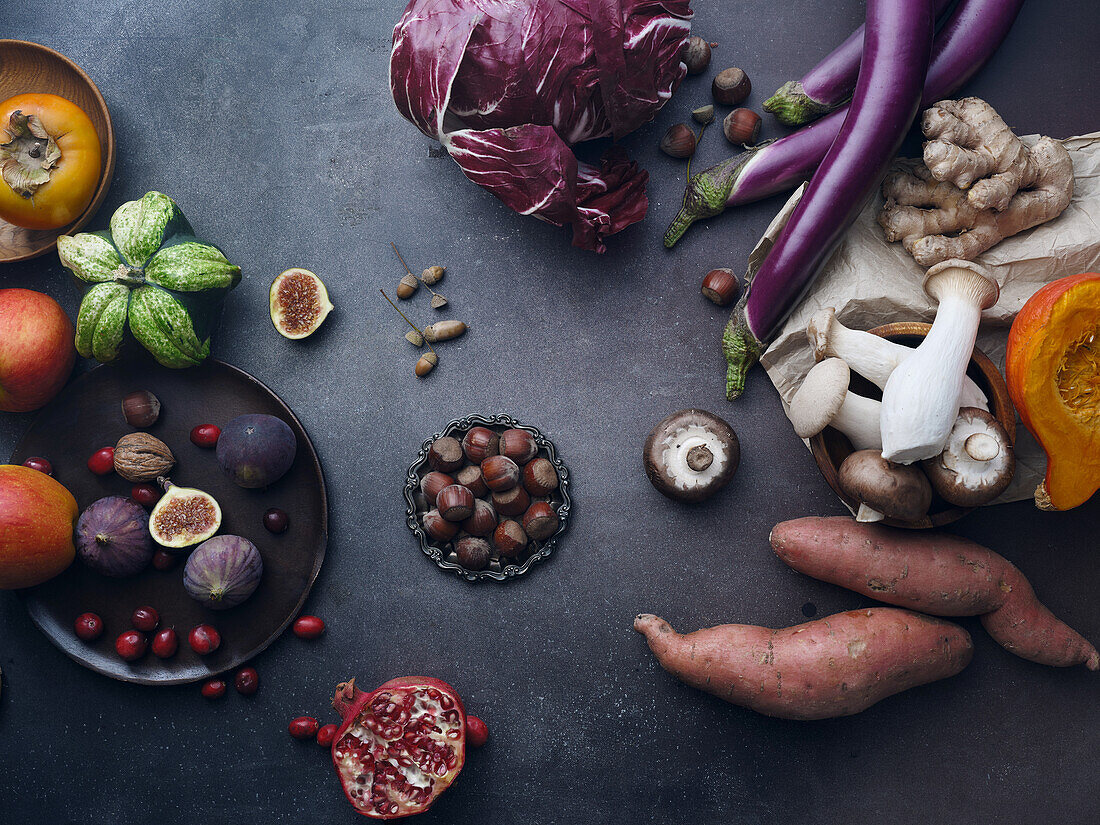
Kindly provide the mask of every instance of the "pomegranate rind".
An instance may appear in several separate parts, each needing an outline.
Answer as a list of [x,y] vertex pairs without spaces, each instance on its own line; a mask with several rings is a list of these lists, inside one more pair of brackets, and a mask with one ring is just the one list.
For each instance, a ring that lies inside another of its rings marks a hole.
[[[451,685],[431,677],[400,677],[385,683],[369,693],[357,690],[352,679],[338,686],[333,705],[345,718],[332,741],[333,762],[348,800],[359,814],[384,820],[401,818],[425,812],[453,782],[464,766],[466,738],[466,713],[460,697]],[[423,755],[408,750],[409,735],[418,733],[412,744],[418,746],[425,744],[435,747],[437,755],[446,754],[444,761],[435,763],[435,769],[425,771]],[[396,722],[388,728],[381,727],[376,711],[390,709],[400,708]],[[380,760],[390,776],[374,795],[376,771],[371,766]],[[374,753],[366,752],[371,763],[365,763],[361,746],[369,740]],[[395,788],[389,783],[398,778],[408,789]],[[378,807],[384,799],[387,804],[384,810]],[[385,750],[379,750],[383,742],[389,743]],[[362,776],[370,776],[364,782],[356,781]],[[409,719],[400,721],[407,710]]]
[[334,307],[330,301],[326,286],[316,274],[303,268],[291,268],[281,273],[272,282],[269,292],[269,309],[272,322],[278,332],[286,338],[296,340],[308,337],[318,329]]

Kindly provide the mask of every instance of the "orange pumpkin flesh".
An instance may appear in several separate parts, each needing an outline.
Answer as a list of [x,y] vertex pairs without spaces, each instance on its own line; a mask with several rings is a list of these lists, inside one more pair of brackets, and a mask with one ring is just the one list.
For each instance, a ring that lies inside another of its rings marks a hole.
[[1100,273],[1085,273],[1053,281],[1034,293],[1017,316],[1010,331],[1006,356],[1006,377],[1010,395],[1023,421],[1045,450],[1048,460],[1046,477],[1035,493],[1037,505],[1043,509],[1066,510],[1086,502],[1100,486]]

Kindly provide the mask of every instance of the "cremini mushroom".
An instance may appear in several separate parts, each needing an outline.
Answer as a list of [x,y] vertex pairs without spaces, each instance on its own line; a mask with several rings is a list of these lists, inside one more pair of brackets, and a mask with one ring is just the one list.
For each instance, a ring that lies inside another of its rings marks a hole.
[[879,402],[851,393],[848,389],[851,374],[848,365],[838,358],[828,358],[815,365],[807,374],[791,401],[788,414],[798,436],[802,438],[810,438],[829,426],[845,434],[856,450],[880,448]]
[[963,382],[973,350],[982,311],[994,305],[999,298],[999,285],[990,271],[971,261],[952,259],[929,268],[924,280],[925,292],[938,302],[937,314],[926,338],[891,374],[883,391],[881,420],[882,454],[888,460],[905,464],[936,456],[942,451],[958,413]]
[[910,466],[895,464],[884,459],[876,449],[852,452],[839,467],[838,483],[843,491],[860,502],[857,521],[872,522],[888,517],[907,522],[916,522],[926,515],[931,504],[932,492],[929,482],[918,466]]
[[924,471],[936,492],[945,500],[958,506],[971,507],[984,505],[998,497],[1010,483],[1015,469],[1014,449],[1007,432],[997,419],[987,412],[972,407],[962,407],[948,438],[944,449],[937,457],[923,461]]
[[[836,310],[830,306],[815,312],[807,326],[807,337],[814,352],[815,360],[820,361],[828,357],[836,357],[846,362],[851,369],[883,390],[892,371],[915,349],[875,334],[846,327],[836,317]],[[973,380],[965,376],[959,405],[989,410],[986,396]]]
[[739,443],[736,434],[726,421],[708,412],[694,409],[686,409],[672,414],[657,424],[646,440],[643,456],[646,473],[655,488],[670,499],[687,502],[697,502],[708,498],[728,483],[738,466],[740,457]]

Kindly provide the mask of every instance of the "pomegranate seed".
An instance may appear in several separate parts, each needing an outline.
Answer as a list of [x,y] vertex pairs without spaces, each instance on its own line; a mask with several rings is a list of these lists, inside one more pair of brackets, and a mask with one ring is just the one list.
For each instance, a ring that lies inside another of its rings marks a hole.
[[102,620],[97,614],[89,612],[77,617],[74,624],[74,629],[77,637],[86,642],[90,642],[99,638],[102,634],[104,629]]
[[307,716],[302,716],[291,721],[288,728],[290,735],[297,739],[307,739],[314,738],[319,730],[319,726],[318,722],[315,718]]
[[318,617],[310,615],[302,615],[293,624],[293,633],[301,638],[313,640],[319,637],[325,632],[325,624],[323,620]]
[[158,486],[147,483],[141,483],[133,486],[131,490],[131,498],[138,504],[149,509],[158,502],[162,495],[162,491]]
[[134,628],[141,631],[148,632],[154,631],[159,623],[159,615],[155,608],[148,606],[143,606],[134,610],[131,619],[131,623]]
[[227,688],[225,681],[218,679],[211,679],[203,684],[201,690],[202,696],[209,700],[218,699],[222,697],[226,694]]
[[234,683],[237,691],[243,695],[252,695],[257,692],[259,684],[259,679],[257,671],[251,667],[245,667],[237,672]]
[[147,641],[144,635],[134,630],[130,630],[119,635],[116,640],[115,647],[117,654],[128,662],[136,661],[145,655],[147,648]]
[[319,728],[316,735],[317,744],[323,747],[331,747],[339,726],[332,724],[328,724]]
[[96,451],[88,460],[87,465],[89,470],[95,474],[100,475],[105,475],[114,471],[114,453],[115,451],[113,447],[105,447]]
[[172,569],[177,563],[177,557],[173,554],[163,550],[157,550],[154,555],[152,560],[152,564],[154,568],[160,571],[164,571]]
[[489,733],[486,723],[478,717],[474,716],[468,716],[466,720],[466,743],[473,747],[479,748],[485,745],[487,741]]
[[280,534],[286,531],[289,525],[289,518],[285,511],[278,508],[270,508],[263,514],[263,523],[265,528],[270,532],[274,534]]
[[30,457],[23,462],[23,466],[52,476],[52,465],[45,457]]
[[217,630],[213,627],[209,625],[199,625],[192,629],[189,635],[189,643],[192,649],[197,653],[201,655],[207,655],[217,650],[221,642],[221,637]]
[[220,437],[221,432],[220,428],[212,424],[202,424],[193,428],[190,433],[190,440],[197,446],[204,448],[211,448],[215,447]]
[[170,658],[175,655],[178,649],[178,639],[176,631],[172,628],[166,628],[157,632],[152,641],[151,648],[154,654],[158,657],[164,659]]

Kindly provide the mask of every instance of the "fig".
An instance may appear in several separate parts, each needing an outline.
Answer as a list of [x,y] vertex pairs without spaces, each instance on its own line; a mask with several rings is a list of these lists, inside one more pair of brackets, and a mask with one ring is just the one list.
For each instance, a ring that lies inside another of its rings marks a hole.
[[246,414],[233,419],[223,427],[216,449],[216,457],[225,474],[243,488],[259,488],[268,486],[279,480],[292,466],[296,452],[296,438],[290,427],[282,420],[274,416],[263,414]]
[[184,548],[205,541],[215,534],[221,525],[222,513],[217,501],[209,494],[198,489],[177,487],[169,479],[158,479],[165,491],[149,515],[148,530],[154,540],[164,548]]
[[184,586],[190,596],[211,609],[220,610],[235,607],[251,596],[256,589],[262,576],[263,564],[259,551],[252,542],[240,536],[222,535],[209,539],[196,548],[187,561],[184,572]]
[[76,545],[79,556],[88,567],[104,576],[123,577],[134,575],[145,569],[151,561],[155,551],[148,529],[148,516],[144,508],[127,498],[115,495],[97,500],[82,512],[76,524]]
[[317,330],[333,308],[324,283],[311,271],[300,268],[292,268],[283,272],[274,279],[269,292],[270,317],[277,331],[287,339],[301,339],[307,337]]

